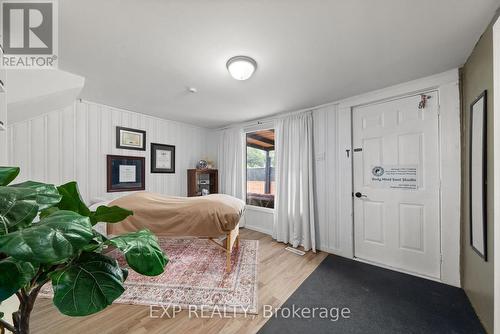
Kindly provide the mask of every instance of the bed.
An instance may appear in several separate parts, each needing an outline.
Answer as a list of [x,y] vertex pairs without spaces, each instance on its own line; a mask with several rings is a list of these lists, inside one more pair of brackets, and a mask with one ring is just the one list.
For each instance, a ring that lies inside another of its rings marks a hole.
[[231,255],[234,247],[239,247],[239,226],[245,210],[245,202],[228,195],[220,194],[215,194],[199,197],[176,197],[147,192],[136,192],[108,202],[96,203],[93,207],[101,205],[118,206],[134,211],[134,215],[117,224],[108,224],[106,233],[110,235],[119,235],[144,229],[148,229],[157,235],[175,238],[198,238],[209,239],[223,249],[226,253],[226,270],[231,271]]

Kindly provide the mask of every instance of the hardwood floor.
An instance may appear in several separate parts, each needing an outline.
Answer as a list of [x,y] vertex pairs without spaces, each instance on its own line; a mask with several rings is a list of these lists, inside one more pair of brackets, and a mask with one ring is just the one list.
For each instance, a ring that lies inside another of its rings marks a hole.
[[51,300],[39,298],[36,304],[32,316],[31,328],[33,333],[83,333],[87,334],[98,333],[128,333],[139,334],[146,333],[150,334],[173,333],[256,333],[267,320],[262,315],[262,305],[281,306],[288,298],[312,272],[328,254],[320,252],[314,254],[309,252],[304,256],[299,256],[284,250],[285,245],[275,242],[268,235],[245,229],[240,231],[242,239],[250,239],[259,240],[258,294],[259,302],[259,315],[239,315],[229,318],[222,318],[217,316],[211,319],[189,317],[188,311],[182,311],[173,318],[150,318],[150,308],[146,306],[115,304],[100,313],[88,317],[74,318],[63,316],[54,307]]

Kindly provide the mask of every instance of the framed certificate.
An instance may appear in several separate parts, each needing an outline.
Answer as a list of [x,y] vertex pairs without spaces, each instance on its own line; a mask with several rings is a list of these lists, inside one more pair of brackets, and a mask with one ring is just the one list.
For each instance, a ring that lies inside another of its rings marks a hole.
[[136,191],[145,190],[145,158],[143,157],[124,156],[114,155],[107,155],[107,192]]
[[122,127],[116,127],[116,148],[124,149],[139,150],[146,151],[146,131]]
[[154,143],[151,143],[151,173],[175,173],[175,146],[171,145],[167,145]]

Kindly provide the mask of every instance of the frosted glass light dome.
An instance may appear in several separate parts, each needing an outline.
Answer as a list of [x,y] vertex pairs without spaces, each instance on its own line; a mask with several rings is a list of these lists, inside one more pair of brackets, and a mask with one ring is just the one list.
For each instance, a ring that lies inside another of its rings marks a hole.
[[236,56],[229,59],[226,65],[229,72],[231,76],[235,79],[240,81],[249,79],[253,74],[256,70],[257,64],[255,60],[249,57],[245,56]]

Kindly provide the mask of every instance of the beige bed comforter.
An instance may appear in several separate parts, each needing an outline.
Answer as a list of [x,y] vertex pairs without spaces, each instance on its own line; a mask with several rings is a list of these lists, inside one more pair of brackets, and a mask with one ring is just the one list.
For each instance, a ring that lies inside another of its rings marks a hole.
[[218,237],[234,229],[238,223],[244,211],[245,205],[243,201],[228,195],[216,194],[199,197],[175,197],[146,192],[139,192],[122,197],[111,202],[110,206],[119,206],[133,211],[134,215],[119,223],[113,224],[108,224],[108,233],[115,235],[136,231],[146,228],[158,235],[181,237]]

